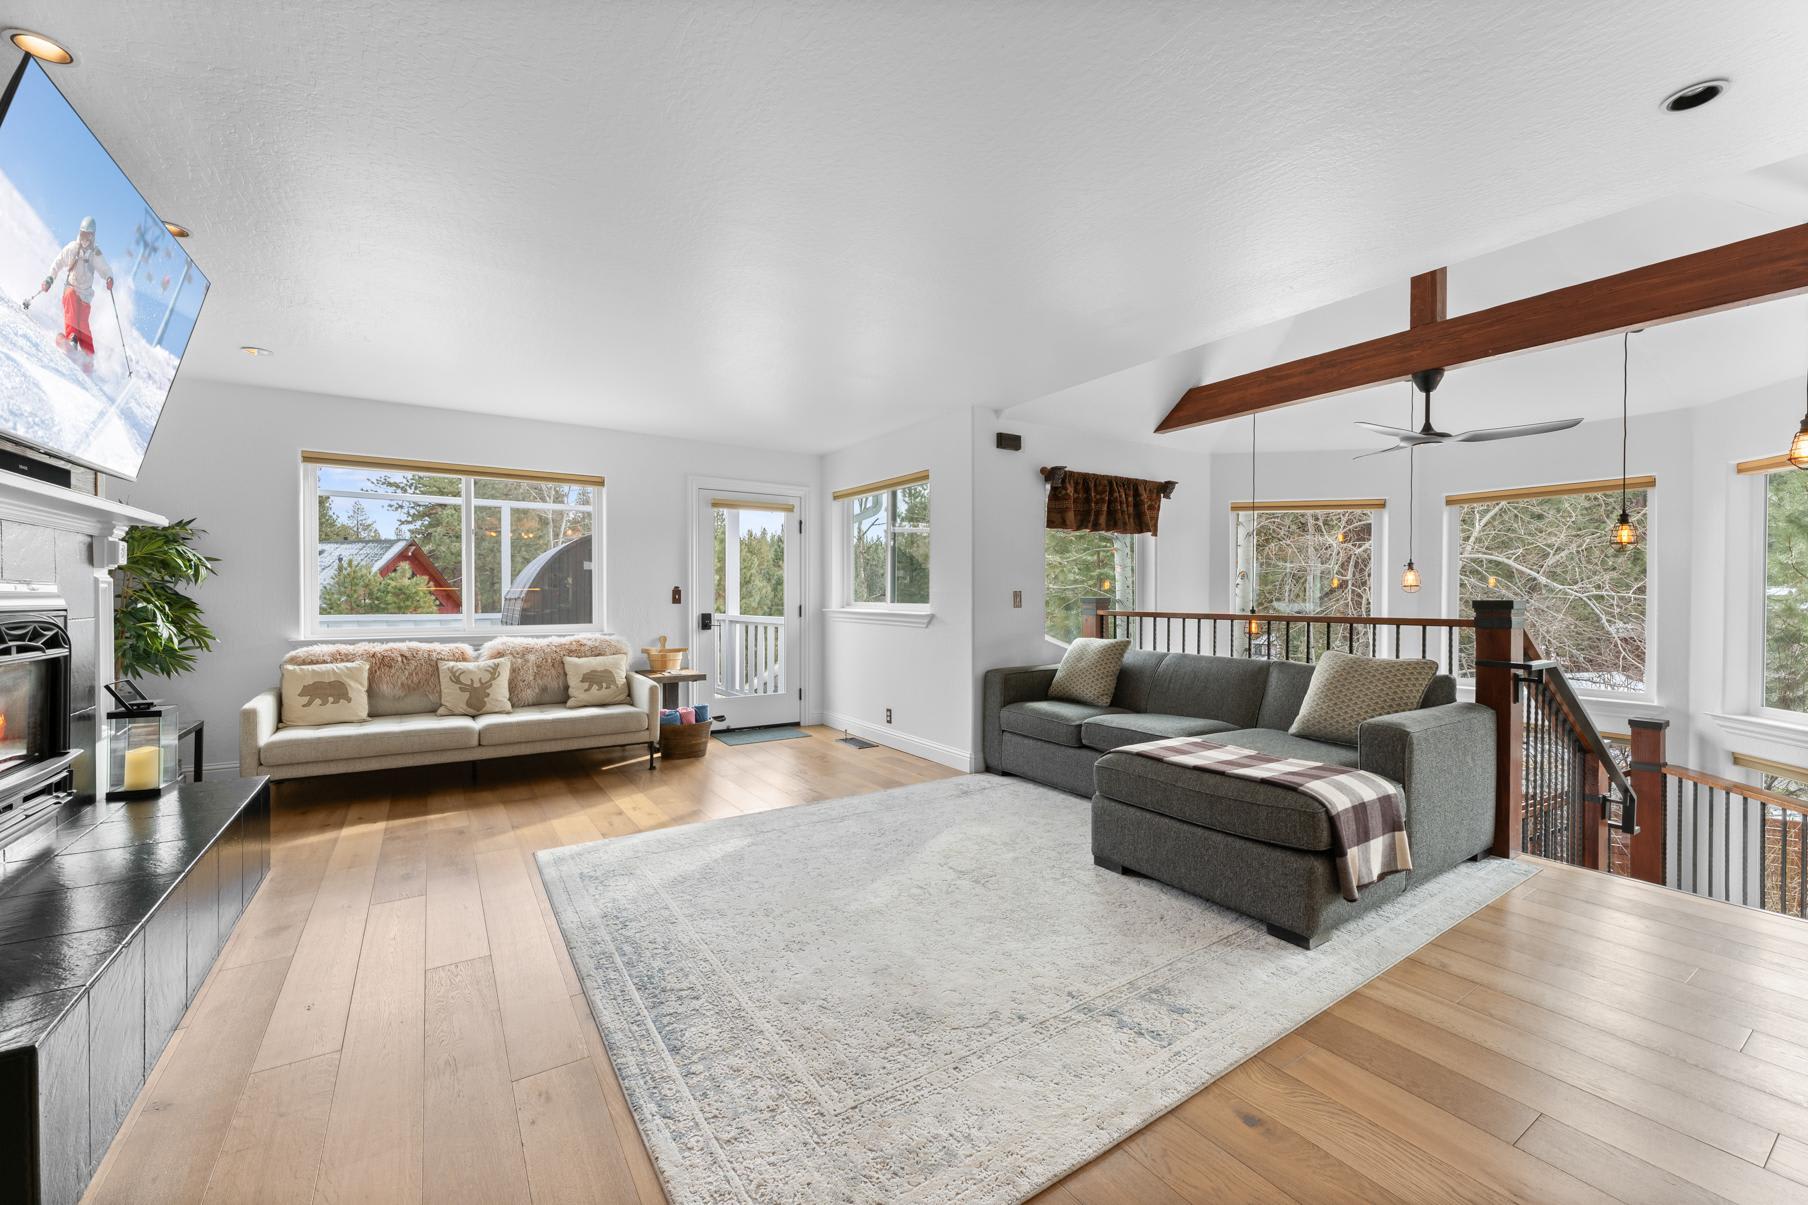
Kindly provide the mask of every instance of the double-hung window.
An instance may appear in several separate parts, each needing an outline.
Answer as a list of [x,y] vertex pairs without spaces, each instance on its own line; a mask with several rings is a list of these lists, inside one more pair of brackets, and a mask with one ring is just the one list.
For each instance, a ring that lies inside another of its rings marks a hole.
[[[1649,549],[1651,545],[1650,498],[1656,479],[1644,476],[1626,482],[1625,507],[1641,539],[1629,548],[1616,545],[1609,536],[1622,505],[1622,483],[1615,480],[1449,495],[1445,503],[1454,510],[1458,550],[1457,615],[1471,615],[1475,599],[1511,599],[1523,603],[1525,628],[1543,657],[1557,661],[1571,683],[1588,690],[1619,693],[1648,691],[1651,683]],[[1463,674],[1473,677],[1473,636],[1466,633],[1459,649]]]
[[304,481],[303,630],[307,636],[473,633],[496,628],[566,631],[595,627],[601,620],[601,551],[597,544],[603,478],[306,451],[301,458]]
[[873,607],[926,608],[930,601],[930,490],[928,473],[924,472],[834,492],[834,498],[843,510],[845,565],[844,592],[848,607]]

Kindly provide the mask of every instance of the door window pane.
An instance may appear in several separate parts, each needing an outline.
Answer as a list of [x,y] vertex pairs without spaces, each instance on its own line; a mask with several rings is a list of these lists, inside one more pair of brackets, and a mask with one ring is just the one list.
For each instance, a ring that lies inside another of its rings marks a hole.
[[715,641],[716,693],[720,696],[778,695],[787,691],[784,671],[786,598],[785,527],[793,512],[736,507],[716,507],[712,516],[715,544],[715,617],[710,637]]

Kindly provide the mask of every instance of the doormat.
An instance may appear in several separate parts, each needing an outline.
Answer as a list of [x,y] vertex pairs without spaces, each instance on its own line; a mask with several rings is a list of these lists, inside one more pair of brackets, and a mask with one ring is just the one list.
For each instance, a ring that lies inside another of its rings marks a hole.
[[729,745],[738,745],[804,738],[810,735],[795,725],[715,731],[712,738]]

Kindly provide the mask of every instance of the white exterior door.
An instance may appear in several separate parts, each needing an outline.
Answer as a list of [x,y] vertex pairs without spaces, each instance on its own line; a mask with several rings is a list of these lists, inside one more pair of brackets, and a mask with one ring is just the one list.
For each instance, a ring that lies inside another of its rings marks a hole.
[[784,494],[701,488],[694,509],[698,525],[693,544],[697,561],[692,573],[693,607],[697,620],[691,638],[692,664],[708,678],[698,685],[696,701],[707,703],[728,729],[796,723],[801,719],[800,610],[801,498]]

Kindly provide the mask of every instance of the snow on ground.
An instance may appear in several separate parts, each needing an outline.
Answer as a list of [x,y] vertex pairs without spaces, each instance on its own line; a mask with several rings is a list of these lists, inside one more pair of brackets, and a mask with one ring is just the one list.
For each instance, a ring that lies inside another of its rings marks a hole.
[[[169,350],[151,345],[133,323],[138,298],[134,283],[123,276],[131,266],[122,240],[101,238],[100,245],[117,277],[112,297],[97,280],[89,319],[96,346],[92,377],[84,374],[55,343],[63,323],[61,277],[48,293],[38,294],[44,275],[63,246],[4,174],[0,172],[0,427],[35,445],[60,451],[128,477],[136,475],[179,362]],[[27,296],[33,300],[29,312],[19,305]],[[122,355],[121,332],[127,341]]]

